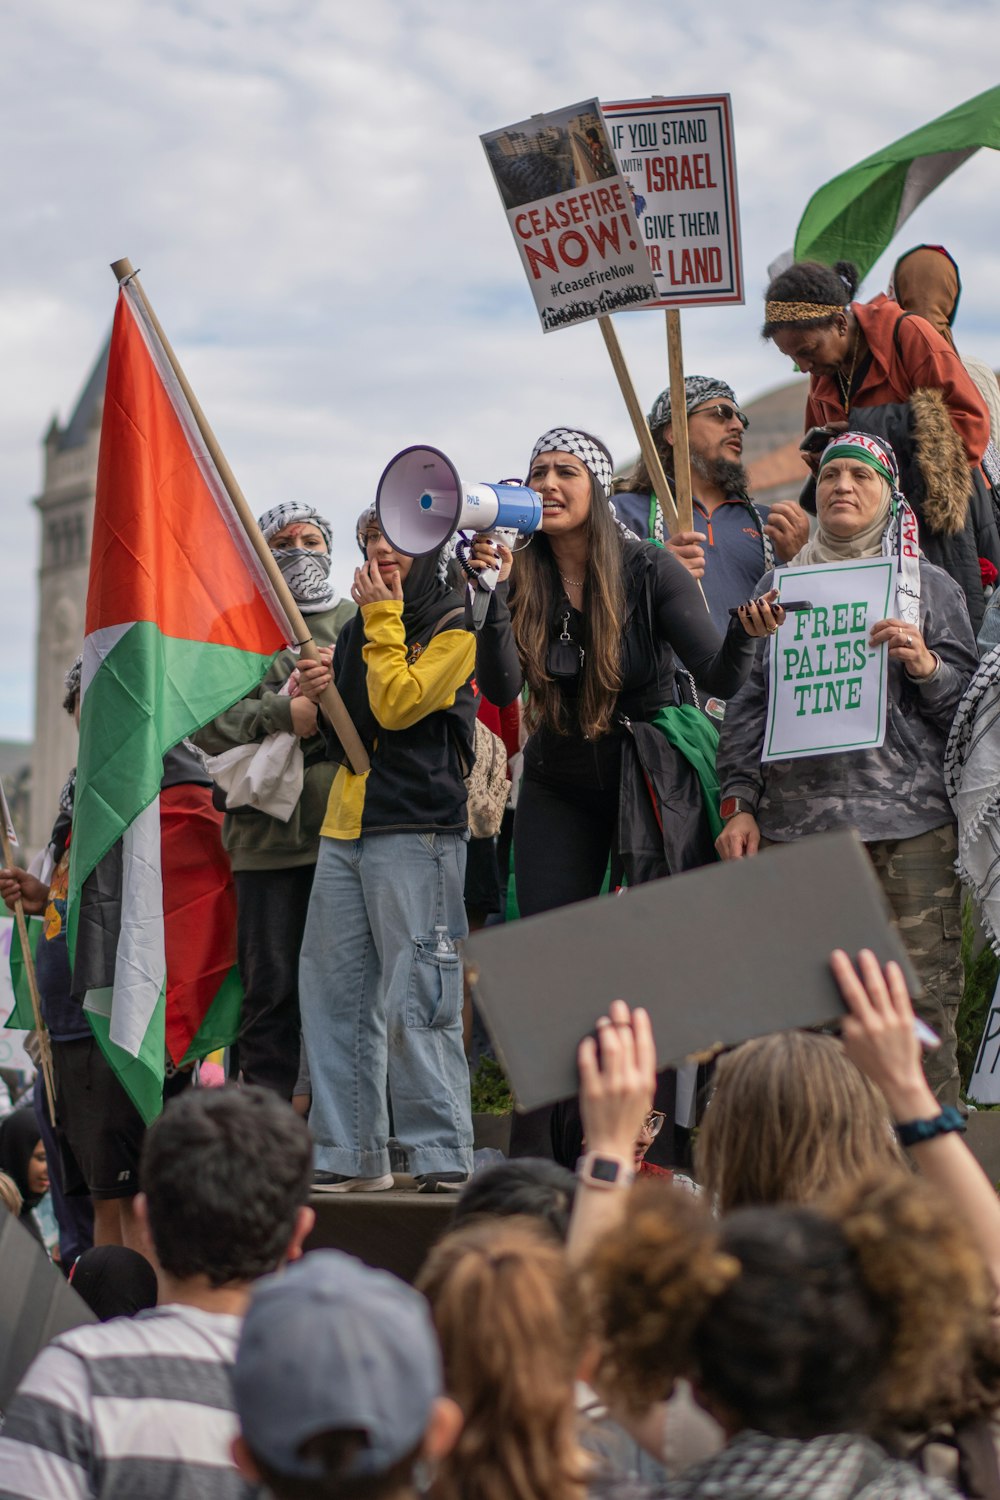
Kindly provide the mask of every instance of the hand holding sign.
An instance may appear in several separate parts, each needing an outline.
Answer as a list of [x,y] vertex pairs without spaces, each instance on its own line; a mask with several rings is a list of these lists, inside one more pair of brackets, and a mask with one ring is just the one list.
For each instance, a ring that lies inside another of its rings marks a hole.
[[933,675],[939,664],[938,658],[926,645],[919,630],[897,618],[887,618],[876,623],[872,628],[869,640],[873,649],[883,645],[887,645],[890,658],[899,660],[910,677],[917,680],[923,680]]

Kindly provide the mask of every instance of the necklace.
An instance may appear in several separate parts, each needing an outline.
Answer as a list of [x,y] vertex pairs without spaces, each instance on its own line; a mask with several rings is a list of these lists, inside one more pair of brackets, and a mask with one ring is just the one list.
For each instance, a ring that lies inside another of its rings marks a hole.
[[583,587],[585,583],[585,580],[579,580],[579,581],[570,579],[560,573],[559,576],[562,581],[569,586],[576,587]]
[[859,330],[856,330],[853,348],[853,353],[849,375],[845,381],[842,371],[838,368],[837,375],[845,407],[845,416],[849,416],[850,406],[851,389],[857,361],[859,344]]

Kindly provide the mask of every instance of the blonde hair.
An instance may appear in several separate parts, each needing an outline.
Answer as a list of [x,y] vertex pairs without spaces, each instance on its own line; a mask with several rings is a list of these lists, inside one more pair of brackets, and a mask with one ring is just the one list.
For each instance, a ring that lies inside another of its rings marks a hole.
[[0,1204],[16,1217],[20,1216],[23,1203],[22,1196],[17,1186],[13,1180],[7,1173],[0,1171]]
[[894,1137],[888,1106],[880,1091],[848,1059],[839,1041],[831,1036],[790,1030],[749,1041],[721,1058],[716,1068],[714,1093],[704,1117],[695,1148],[696,1174],[721,1213],[740,1207],[787,1202],[808,1203],[873,1171],[907,1168],[906,1160]]
[[578,1444],[574,1384],[587,1330],[578,1286],[569,1269],[563,1247],[531,1221],[513,1218],[473,1223],[446,1236],[431,1252],[416,1285],[427,1295],[442,1348],[447,1390],[463,1410],[465,1423],[455,1448],[441,1463],[431,1492],[432,1500],[584,1500],[586,1459]]

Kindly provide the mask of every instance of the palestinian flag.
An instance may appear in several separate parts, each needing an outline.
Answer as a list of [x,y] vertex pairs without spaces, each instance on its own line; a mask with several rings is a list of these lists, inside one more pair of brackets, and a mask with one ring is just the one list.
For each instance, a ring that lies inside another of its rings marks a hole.
[[799,223],[794,246],[794,260],[812,259],[830,265],[841,259],[856,263],[863,278],[911,214],[934,189],[983,146],[1000,150],[1000,85],[964,103],[862,161],[820,188],[812,197]]
[[[220,926],[216,946],[212,940],[218,908],[205,903],[197,833],[180,866],[171,851],[178,816],[177,795],[161,794],[165,755],[190,734],[251,691],[293,635],[212,460],[138,292],[127,282],[120,290],[111,343],[100,446],[84,648],[80,734],[68,896],[68,931],[75,985],[101,1047],[146,1121],[159,1113],[167,1052],[176,1064],[219,1046],[218,1008],[228,1012],[234,991],[232,926]],[[93,940],[93,913],[114,936],[114,964],[92,960],[102,946]],[[183,1016],[167,1002],[183,992]]]

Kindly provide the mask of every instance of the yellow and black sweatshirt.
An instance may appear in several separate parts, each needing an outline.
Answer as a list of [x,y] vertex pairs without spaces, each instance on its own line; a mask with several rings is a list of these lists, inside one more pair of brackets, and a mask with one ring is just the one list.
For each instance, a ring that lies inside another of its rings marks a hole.
[[331,788],[321,835],[346,840],[381,832],[462,832],[467,825],[465,776],[472,761],[478,695],[472,676],[475,664],[475,636],[460,624],[434,634],[426,645],[405,642],[401,600],[383,600],[364,606],[339,636],[334,657],[334,676],[349,647],[352,632],[363,629],[368,705],[378,729],[368,745],[372,768],[360,777],[343,765],[338,769]]

